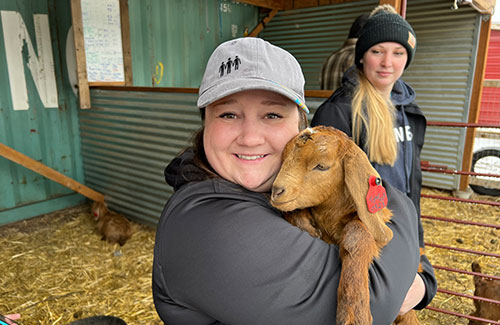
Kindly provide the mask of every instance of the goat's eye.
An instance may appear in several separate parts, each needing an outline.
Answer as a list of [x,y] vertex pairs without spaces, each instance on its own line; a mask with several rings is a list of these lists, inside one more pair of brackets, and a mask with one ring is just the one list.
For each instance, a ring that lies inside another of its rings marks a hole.
[[330,167],[322,165],[323,164],[319,164],[317,165],[312,169],[322,171],[326,171],[330,169]]

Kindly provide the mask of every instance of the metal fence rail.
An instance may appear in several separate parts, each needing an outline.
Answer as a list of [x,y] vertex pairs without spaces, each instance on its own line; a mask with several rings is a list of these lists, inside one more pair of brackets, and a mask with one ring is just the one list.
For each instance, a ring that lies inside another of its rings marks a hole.
[[[472,171],[464,171],[451,169],[446,166],[432,164],[432,162],[422,161],[422,170],[427,172],[447,174],[464,175],[475,177],[485,177],[500,178],[500,174],[485,172],[487,173],[480,173]],[[421,215],[421,219],[435,220],[468,226],[492,228],[496,230],[500,229],[500,225],[474,221],[460,220],[452,218],[424,215]],[[422,194],[421,197],[439,200],[454,201],[466,204],[479,204],[497,207],[500,207],[500,202],[452,197],[426,194]],[[467,254],[471,254],[496,258],[500,258],[500,254],[471,249],[453,247],[436,243],[425,243],[426,246]],[[428,122],[428,125],[442,127],[473,128],[487,128],[500,129],[500,125],[489,123],[462,123],[440,122]],[[479,321],[490,324],[500,325],[497,320],[491,320],[465,314],[443,308],[438,308],[431,305],[425,309],[466,319]],[[500,276],[468,271],[450,267],[437,265],[433,265],[434,269],[449,272],[464,274],[474,276],[479,276],[490,279],[494,281],[500,281]],[[475,296],[438,287],[438,293],[491,303],[500,306],[500,301],[483,297]],[[498,141],[499,149],[500,151],[500,141]]]

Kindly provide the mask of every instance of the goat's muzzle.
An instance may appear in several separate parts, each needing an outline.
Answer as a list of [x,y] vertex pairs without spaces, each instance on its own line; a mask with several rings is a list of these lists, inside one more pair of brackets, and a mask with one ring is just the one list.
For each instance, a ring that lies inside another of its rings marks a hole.
[[280,202],[280,199],[282,196],[286,191],[284,187],[274,186],[272,187],[271,200],[272,205],[276,207],[276,206],[284,203],[286,202]]

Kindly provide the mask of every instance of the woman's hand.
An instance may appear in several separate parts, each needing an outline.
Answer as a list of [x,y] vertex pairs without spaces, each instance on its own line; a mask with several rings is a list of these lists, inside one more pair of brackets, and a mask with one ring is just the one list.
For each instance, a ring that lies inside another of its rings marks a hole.
[[414,307],[421,301],[425,294],[425,285],[422,279],[418,273],[416,273],[414,280],[411,286],[408,291],[404,301],[400,309],[399,315],[405,314]]
[[7,314],[9,315],[5,315],[5,320],[7,323],[8,324],[18,324],[14,322],[16,320],[20,318],[21,317],[20,314]]

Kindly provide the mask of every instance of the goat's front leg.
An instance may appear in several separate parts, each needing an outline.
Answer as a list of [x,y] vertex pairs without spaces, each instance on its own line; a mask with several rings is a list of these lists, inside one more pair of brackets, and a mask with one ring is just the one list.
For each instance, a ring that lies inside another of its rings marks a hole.
[[396,319],[393,324],[396,325],[418,325],[419,323],[418,318],[416,314],[415,310],[411,310],[406,313],[402,315],[398,315]]
[[342,262],[342,268],[338,291],[338,299],[336,325],[367,325],[372,324],[372,316],[370,311],[369,278],[368,270],[374,258],[378,256],[379,250],[373,237],[360,220],[353,220],[344,227],[342,238],[340,244],[340,255]]
[[302,210],[296,210],[292,212],[285,213],[284,218],[291,224],[303,230],[308,232],[311,236],[315,237],[320,238],[322,237],[322,233],[318,228],[313,217],[307,209]]

